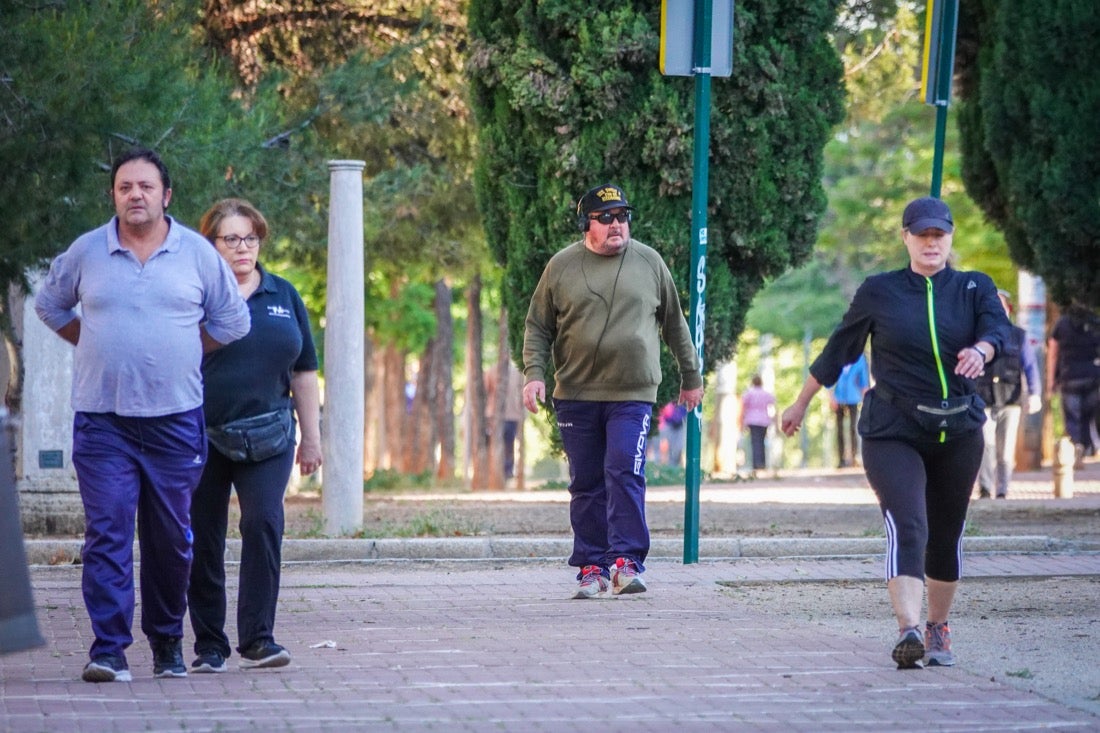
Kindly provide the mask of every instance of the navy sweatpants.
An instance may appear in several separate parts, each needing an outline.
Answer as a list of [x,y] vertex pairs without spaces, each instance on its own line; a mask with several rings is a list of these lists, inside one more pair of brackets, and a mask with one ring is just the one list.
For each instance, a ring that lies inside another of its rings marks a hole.
[[641,571],[650,547],[650,537],[645,515],[645,478],[646,442],[654,405],[646,402],[596,402],[555,399],[554,405],[570,471],[570,519],[574,536],[574,548],[568,565],[579,567],[595,565],[608,569],[619,556],[633,560]]
[[284,497],[297,447],[292,443],[284,453],[257,463],[233,462],[211,447],[206,467],[194,495],[191,512],[194,528],[194,557],[188,594],[190,620],[196,636],[194,647],[197,654],[215,651],[228,658],[231,653],[225,627],[227,609],[225,555],[230,487],[236,488],[241,514],[239,526],[242,541],[237,604],[237,635],[240,649],[245,649],[257,641],[274,641],[273,630],[280,583],[281,547],[284,530]]
[[132,624],[135,606],[133,545],[136,517],[140,557],[141,629],[151,642],[182,637],[192,550],[192,537],[189,512],[192,493],[201,474],[207,453],[202,407],[181,413],[160,417],[124,417],[110,413],[76,413],[74,421],[73,459],[85,514],[82,591],[95,639],[90,649],[91,659],[104,654],[122,656],[133,641]]

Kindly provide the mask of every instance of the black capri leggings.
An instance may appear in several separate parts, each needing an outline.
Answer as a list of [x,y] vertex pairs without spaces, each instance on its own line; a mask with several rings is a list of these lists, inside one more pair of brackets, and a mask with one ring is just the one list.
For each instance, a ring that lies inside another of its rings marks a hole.
[[961,542],[969,500],[982,457],[983,437],[981,429],[941,443],[875,439],[864,439],[862,443],[863,463],[868,480],[878,499],[884,519],[887,541],[885,576],[887,581],[899,575],[950,582],[957,581],[961,574],[962,557]]

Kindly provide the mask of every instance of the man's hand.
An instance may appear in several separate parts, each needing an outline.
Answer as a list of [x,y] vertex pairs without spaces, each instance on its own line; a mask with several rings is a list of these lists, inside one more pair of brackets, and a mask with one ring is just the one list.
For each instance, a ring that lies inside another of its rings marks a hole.
[[538,413],[538,405],[545,402],[545,385],[544,381],[534,380],[527,383],[523,388],[523,403],[525,407],[530,413]]
[[702,401],[704,390],[703,386],[692,390],[685,390],[681,389],[678,399],[678,403],[684,405],[689,412],[694,410]]

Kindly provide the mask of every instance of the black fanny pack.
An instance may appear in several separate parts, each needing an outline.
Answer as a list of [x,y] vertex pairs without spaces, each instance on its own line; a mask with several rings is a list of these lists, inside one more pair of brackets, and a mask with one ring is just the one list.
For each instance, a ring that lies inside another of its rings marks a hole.
[[876,385],[874,390],[877,395],[892,405],[920,426],[922,430],[930,434],[943,433],[948,436],[955,436],[981,428],[985,420],[985,404],[978,394],[935,400],[918,400],[900,397]]
[[240,419],[218,426],[207,428],[207,438],[214,448],[231,460],[239,462],[259,462],[283,453],[291,444],[293,437],[293,422],[290,408],[283,408],[275,411]]

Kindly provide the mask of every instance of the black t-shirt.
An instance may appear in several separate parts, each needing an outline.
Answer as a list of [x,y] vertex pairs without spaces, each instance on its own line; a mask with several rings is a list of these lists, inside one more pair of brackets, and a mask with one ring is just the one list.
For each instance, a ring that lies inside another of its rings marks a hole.
[[318,362],[306,309],[299,294],[288,281],[260,268],[262,279],[260,285],[247,301],[251,316],[251,329],[246,336],[206,355],[202,365],[204,384],[204,411],[207,425],[215,426],[241,418],[269,412],[290,405],[290,380],[293,372],[318,370]]

